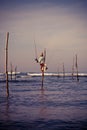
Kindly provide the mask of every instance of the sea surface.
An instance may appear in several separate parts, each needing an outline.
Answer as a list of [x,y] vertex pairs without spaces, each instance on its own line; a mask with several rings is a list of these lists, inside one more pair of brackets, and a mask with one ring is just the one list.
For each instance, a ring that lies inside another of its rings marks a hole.
[[16,78],[15,80],[15,75],[14,73],[11,81],[11,76],[9,73],[9,96],[7,99],[6,94],[6,86],[5,75],[2,73],[0,73],[0,130],[87,130],[87,75],[85,74],[80,74],[78,82],[75,76],[73,80],[71,76],[72,75],[65,75],[65,77],[61,76],[63,75],[57,76],[57,74],[51,73],[46,73],[44,79],[44,84],[42,88],[41,79],[41,74],[39,73],[23,73],[19,72],[21,73],[16,74]]

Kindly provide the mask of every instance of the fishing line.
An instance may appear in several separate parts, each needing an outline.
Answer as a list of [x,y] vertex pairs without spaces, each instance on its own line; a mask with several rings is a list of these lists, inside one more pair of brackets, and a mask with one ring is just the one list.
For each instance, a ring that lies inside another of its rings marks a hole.
[[37,59],[37,49],[36,44],[34,39],[34,43],[35,51],[35,59]]

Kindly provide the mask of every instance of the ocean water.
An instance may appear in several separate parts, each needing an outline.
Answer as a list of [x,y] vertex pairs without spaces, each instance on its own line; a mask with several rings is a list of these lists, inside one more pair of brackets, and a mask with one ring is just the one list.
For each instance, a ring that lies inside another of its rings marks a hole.
[[43,87],[42,89],[41,80],[41,74],[29,73],[18,73],[16,76],[16,81],[15,79],[15,75],[13,75],[13,80],[10,80],[10,74],[9,77],[9,96],[7,99],[6,94],[6,87],[5,76],[4,74],[0,74],[0,130],[87,130],[87,77],[85,74],[81,74],[79,78],[79,82],[76,81],[76,77],[75,76],[73,81],[70,75],[65,76],[65,78],[61,77],[63,76],[57,77],[57,75],[53,73],[51,73],[45,74],[44,83]]

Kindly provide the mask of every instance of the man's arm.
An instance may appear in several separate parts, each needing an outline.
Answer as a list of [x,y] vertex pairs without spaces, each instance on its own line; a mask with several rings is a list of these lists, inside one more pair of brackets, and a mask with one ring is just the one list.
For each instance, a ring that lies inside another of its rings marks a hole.
[[36,57],[35,61],[38,63],[38,59]]

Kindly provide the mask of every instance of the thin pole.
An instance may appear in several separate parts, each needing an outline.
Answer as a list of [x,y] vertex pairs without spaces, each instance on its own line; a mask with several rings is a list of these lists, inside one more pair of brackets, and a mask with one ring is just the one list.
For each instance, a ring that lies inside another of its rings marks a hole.
[[78,64],[77,57],[77,53],[76,56],[76,65],[77,77],[77,81],[79,81],[78,72]]
[[42,72],[42,88],[43,90],[43,86],[44,78],[44,69]]
[[59,78],[59,66],[58,64],[57,75],[58,73],[57,77]]
[[63,80],[65,77],[65,71],[64,62],[63,65]]
[[74,81],[74,58],[73,56],[73,60],[72,71],[72,78]]
[[8,78],[8,42],[9,36],[9,32],[7,32],[6,47],[6,84],[7,94],[7,98],[9,95],[9,91]]
[[42,72],[42,90],[43,88],[44,76],[45,63],[46,59],[46,49],[44,49],[44,64]]
[[11,79],[12,81],[12,76],[13,68],[12,63],[10,64],[11,66]]
[[15,68],[15,81],[16,79],[16,78],[17,66]]
[[34,39],[35,51],[35,59],[37,59],[37,49],[36,44]]

